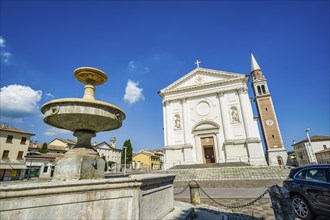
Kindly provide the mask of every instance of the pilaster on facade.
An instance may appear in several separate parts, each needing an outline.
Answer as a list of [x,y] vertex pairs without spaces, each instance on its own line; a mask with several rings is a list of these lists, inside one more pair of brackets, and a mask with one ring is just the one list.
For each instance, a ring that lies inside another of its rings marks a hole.
[[167,114],[168,114],[166,102],[163,102],[163,121],[164,129],[163,127],[164,131],[163,129],[164,137],[164,146],[167,146],[168,144],[168,132],[167,117],[168,119]]
[[228,112],[227,104],[225,98],[224,93],[225,92],[221,91],[217,93],[217,96],[219,104],[220,113],[222,120],[222,125],[225,138],[225,140],[228,140],[232,138],[232,133],[230,125],[230,120]]
[[239,100],[241,107],[242,114],[244,127],[245,132],[246,136],[247,139],[252,138],[251,130],[251,124],[252,126],[250,115],[251,117],[253,116],[249,114],[248,109],[249,111],[247,100],[248,102],[247,90],[244,88],[240,88],[236,91],[238,92]]
[[183,132],[184,140],[184,144],[188,143],[187,142],[186,132],[187,133],[186,127],[187,128],[186,124],[186,120],[185,111],[187,102],[187,98],[181,98],[180,100],[182,116],[182,124]]

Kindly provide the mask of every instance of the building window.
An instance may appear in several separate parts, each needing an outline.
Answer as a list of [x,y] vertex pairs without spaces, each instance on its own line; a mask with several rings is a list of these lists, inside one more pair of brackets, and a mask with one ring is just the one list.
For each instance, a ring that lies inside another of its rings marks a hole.
[[2,159],[7,160],[9,159],[9,150],[4,150],[3,152]]
[[261,90],[260,86],[257,86],[258,94],[260,95],[261,94]]
[[27,137],[26,139],[26,137],[22,137],[21,139],[21,143],[19,144],[26,144]]
[[265,108],[266,111],[268,111],[268,108]]
[[43,172],[46,173],[47,173],[48,170],[48,166],[44,166]]
[[325,145],[322,146],[324,147],[322,148],[327,149],[327,146]]
[[8,135],[6,141],[6,143],[12,143],[13,137],[12,135]]
[[17,156],[17,160],[22,160],[23,159],[23,155],[24,151],[19,151]]
[[274,134],[273,136],[272,134],[272,138],[275,138]]
[[266,93],[265,86],[263,84],[261,87],[263,93]]

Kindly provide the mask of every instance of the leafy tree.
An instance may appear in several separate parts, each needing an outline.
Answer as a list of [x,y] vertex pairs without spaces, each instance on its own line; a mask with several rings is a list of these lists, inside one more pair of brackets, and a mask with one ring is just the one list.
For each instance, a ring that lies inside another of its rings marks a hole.
[[39,152],[42,153],[46,153],[47,151],[48,146],[47,143],[43,143],[43,144]]
[[[127,148],[126,150],[126,164],[131,164],[132,162],[132,160],[133,148],[131,144],[130,139],[129,139],[124,142],[123,146]],[[122,160],[122,164],[124,164],[125,162],[125,148],[123,148],[121,156]]]
[[112,161],[108,161],[108,166],[110,166],[110,167],[114,164],[116,164],[116,162]]

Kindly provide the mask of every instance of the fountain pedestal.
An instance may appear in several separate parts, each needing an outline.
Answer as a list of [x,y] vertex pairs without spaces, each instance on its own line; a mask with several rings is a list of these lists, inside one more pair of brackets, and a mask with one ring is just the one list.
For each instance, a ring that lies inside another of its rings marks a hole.
[[64,157],[57,160],[56,163],[56,168],[54,174],[54,179],[61,180],[69,180],[90,179],[100,179],[104,178],[105,161],[100,157],[98,153],[91,149],[81,148],[76,148],[68,151]]
[[59,180],[90,179],[99,179],[104,178],[104,174],[105,162],[99,155],[91,146],[91,138],[95,136],[95,132],[87,130],[79,130],[74,132],[74,134],[77,138],[77,143],[74,148],[68,151],[63,158],[56,160],[56,167],[54,175],[54,178]]

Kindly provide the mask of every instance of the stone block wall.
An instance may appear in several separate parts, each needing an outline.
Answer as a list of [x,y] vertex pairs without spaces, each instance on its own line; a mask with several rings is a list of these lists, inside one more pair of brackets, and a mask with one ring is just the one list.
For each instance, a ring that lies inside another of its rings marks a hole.
[[174,203],[173,194],[173,181],[176,175],[160,175],[151,174],[147,175],[138,175],[127,178],[105,179],[97,180],[59,181],[32,183],[27,182],[2,184],[0,187],[0,219],[66,219],[157,219],[161,218],[173,210]]

